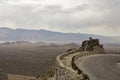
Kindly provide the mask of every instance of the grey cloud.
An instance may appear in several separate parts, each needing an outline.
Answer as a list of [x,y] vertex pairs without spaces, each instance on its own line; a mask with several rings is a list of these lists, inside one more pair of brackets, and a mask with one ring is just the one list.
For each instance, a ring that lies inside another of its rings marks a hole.
[[[16,24],[14,25],[18,27],[29,28],[27,27],[31,28],[35,27],[36,28],[45,28],[42,26],[47,26],[47,29],[53,29],[61,31],[63,30],[64,32],[69,31],[74,32],[79,31],[83,32],[87,30],[85,29],[89,29],[89,27],[93,27],[97,29],[97,28],[102,27],[104,28],[104,26],[108,28],[108,30],[103,30],[109,33],[110,31],[112,35],[115,32],[112,32],[112,28],[120,29],[119,27],[120,25],[120,18],[119,16],[120,12],[119,7],[120,9],[120,1],[118,0],[98,0],[91,0],[94,2],[89,4],[84,4],[78,5],[74,7],[65,9],[62,5],[40,5],[39,7],[35,7],[31,5],[23,5],[25,6],[17,5],[6,5],[0,6],[0,23],[11,23]],[[7,26],[9,26],[8,24]]]

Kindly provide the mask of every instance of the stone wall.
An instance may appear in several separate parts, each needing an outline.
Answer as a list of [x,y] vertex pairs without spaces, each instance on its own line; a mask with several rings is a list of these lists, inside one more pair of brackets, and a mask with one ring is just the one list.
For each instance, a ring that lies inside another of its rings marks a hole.
[[61,60],[63,59],[61,58],[65,58],[64,57],[69,55],[75,52],[73,51],[69,51],[71,52],[68,52],[58,56],[56,60],[56,69],[55,80],[81,80],[79,79],[80,75],[78,75],[76,71],[71,68],[68,67],[63,64]]
[[[83,71],[78,68],[76,64],[77,64],[77,61],[82,61],[83,58],[90,55],[95,55],[100,53],[84,51],[74,53],[74,51],[71,52],[69,52],[59,55],[56,60],[56,64],[55,67],[56,65],[55,69],[56,67],[56,72],[54,80],[90,80],[88,78],[90,77],[86,75]],[[74,56],[73,57],[71,60],[71,67],[67,67],[67,66],[63,64],[62,59],[64,59],[65,56],[71,55],[72,54],[77,54]],[[85,76],[87,77],[84,77]]]
[[[99,44],[99,40],[98,39],[94,39],[90,38],[90,40],[83,41],[82,46],[80,48],[67,51],[67,52],[62,54],[58,56],[57,55],[56,62],[56,68],[55,66],[56,70],[56,73],[54,79],[55,80],[89,80],[89,76],[87,75],[81,70],[77,67],[77,63],[80,63],[76,61],[80,61],[86,56],[97,54],[105,53],[103,46]],[[66,60],[68,60],[70,62],[68,66],[67,64],[68,64]]]
[[[93,54],[94,54],[96,53],[86,52],[76,52],[76,53],[75,57],[73,56],[74,57],[71,59],[71,67],[69,67],[65,66],[62,62],[62,59],[64,59],[64,57],[72,54],[75,54],[74,52],[76,51],[72,51],[70,52],[69,52],[59,55],[56,60],[56,72],[54,80],[89,80],[87,75],[79,69],[78,68],[76,69],[72,67],[75,66],[76,66],[75,63],[76,64],[75,61],[76,60],[79,58],[80,59],[81,59],[85,56]],[[72,60],[73,58],[73,63],[72,62]],[[74,64],[74,65],[72,65],[72,64]]]

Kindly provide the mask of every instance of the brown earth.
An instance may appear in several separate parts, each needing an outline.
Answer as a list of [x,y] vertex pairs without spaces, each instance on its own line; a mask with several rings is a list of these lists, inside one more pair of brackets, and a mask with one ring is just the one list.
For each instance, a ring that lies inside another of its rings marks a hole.
[[74,47],[78,47],[78,46],[72,43],[73,44],[60,45],[62,44],[56,45],[55,44],[49,45],[42,45],[38,43],[26,43],[28,42],[25,43],[3,44],[0,45],[0,72],[4,72],[5,73],[21,75],[30,76],[37,76],[46,74],[48,71],[52,71],[51,70],[54,66],[56,56],[64,52],[69,49]]

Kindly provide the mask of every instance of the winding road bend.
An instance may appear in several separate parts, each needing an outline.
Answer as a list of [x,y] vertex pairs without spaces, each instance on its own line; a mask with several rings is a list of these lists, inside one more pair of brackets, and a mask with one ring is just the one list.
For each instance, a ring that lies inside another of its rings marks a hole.
[[94,55],[88,56],[81,61],[82,62],[78,61],[76,62],[78,62],[77,66],[79,66],[79,68],[85,72],[90,78],[90,80],[120,80],[120,55],[106,54],[107,55],[103,54],[99,54],[101,55]]

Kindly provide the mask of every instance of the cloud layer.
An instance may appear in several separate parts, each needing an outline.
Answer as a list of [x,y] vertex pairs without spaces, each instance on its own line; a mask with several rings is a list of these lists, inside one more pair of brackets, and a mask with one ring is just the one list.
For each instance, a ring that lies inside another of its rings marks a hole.
[[44,29],[56,31],[65,32],[76,32],[85,33],[96,34],[112,36],[120,36],[120,18],[119,16],[120,12],[119,7],[120,9],[120,0],[83,0],[85,1],[81,0],[0,0],[0,26],[6,26],[12,28],[19,28],[38,29]]

